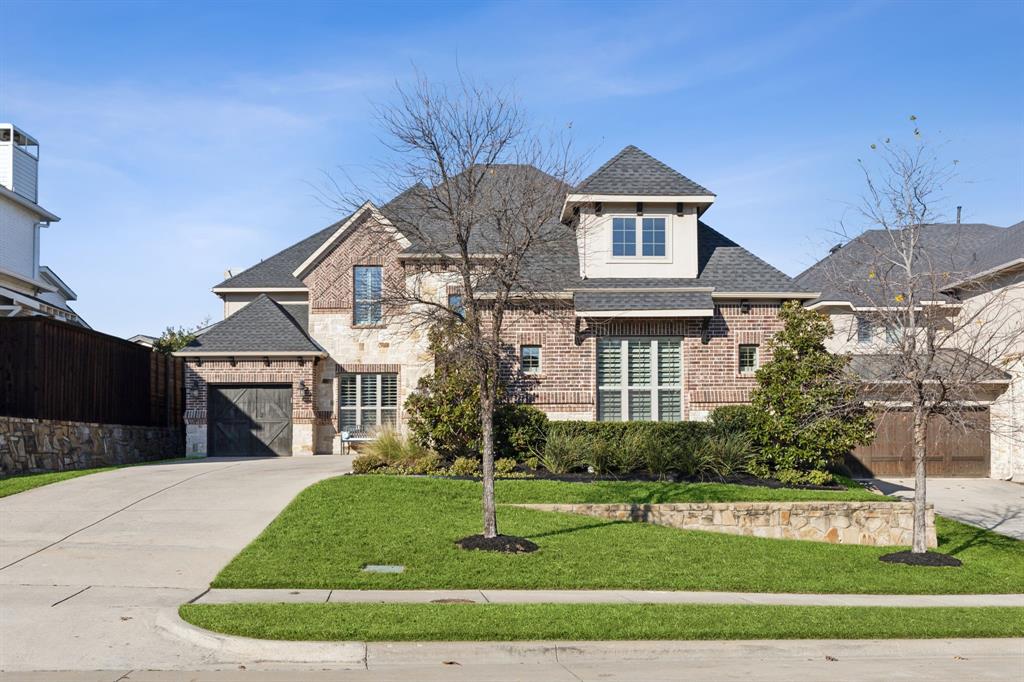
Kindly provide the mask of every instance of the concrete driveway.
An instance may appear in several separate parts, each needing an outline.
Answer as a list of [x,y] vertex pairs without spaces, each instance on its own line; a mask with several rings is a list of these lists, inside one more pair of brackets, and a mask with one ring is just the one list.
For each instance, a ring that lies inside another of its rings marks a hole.
[[351,457],[326,456],[305,458],[196,460],[129,468],[82,477],[0,499],[0,670],[111,670],[136,668],[177,669],[210,665],[209,654],[161,632],[155,625],[158,614],[174,613],[178,606],[203,592],[220,569],[267,526],[298,492],[316,481],[350,470]]
[[[931,478],[927,480],[926,499],[934,505],[937,514],[1019,539],[1024,540],[1024,484],[992,479],[976,478]],[[914,498],[914,480],[901,478],[872,479],[873,484],[881,492],[910,500]]]

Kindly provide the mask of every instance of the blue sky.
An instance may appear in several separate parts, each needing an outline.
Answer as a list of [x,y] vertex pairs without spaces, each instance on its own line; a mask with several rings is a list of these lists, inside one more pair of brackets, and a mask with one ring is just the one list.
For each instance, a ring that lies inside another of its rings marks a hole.
[[959,179],[947,189],[949,207],[964,205],[964,220],[1008,225],[1024,219],[1024,3],[440,3],[193,3],[24,3],[5,0],[5,16],[17,16],[17,29],[4,28],[0,42],[0,120],[11,120],[41,140],[41,203],[63,219],[44,233],[42,262],[54,268],[80,295],[76,308],[96,329],[124,336],[221,316],[219,300],[209,291],[227,267],[246,267],[338,219],[313,190],[327,170],[365,177],[383,155],[371,106],[391,100],[396,81],[409,81],[414,66],[436,80],[450,80],[458,67],[477,79],[513,87],[538,123],[555,127],[571,125],[580,148],[591,150],[594,167],[628,144],[636,144],[719,195],[705,221],[788,273],[795,275],[822,255],[863,184],[856,163],[880,137],[907,133],[907,117],[915,113],[929,138],[945,144],[943,155],[959,161]]

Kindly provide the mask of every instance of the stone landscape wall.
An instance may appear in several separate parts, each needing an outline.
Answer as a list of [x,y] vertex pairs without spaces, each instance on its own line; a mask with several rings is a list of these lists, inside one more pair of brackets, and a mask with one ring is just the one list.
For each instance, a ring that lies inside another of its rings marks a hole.
[[80,469],[132,463],[177,457],[184,451],[180,430],[166,427],[132,426],[20,418],[0,416],[0,475]]
[[[797,539],[831,543],[888,546],[907,546],[912,544],[913,515],[911,502],[773,502],[751,503],[673,503],[642,505],[628,504],[534,504],[512,505],[536,510],[573,513],[615,520],[647,522],[682,529],[780,539]],[[937,546],[933,509],[930,504],[927,509],[927,542],[929,547]]]

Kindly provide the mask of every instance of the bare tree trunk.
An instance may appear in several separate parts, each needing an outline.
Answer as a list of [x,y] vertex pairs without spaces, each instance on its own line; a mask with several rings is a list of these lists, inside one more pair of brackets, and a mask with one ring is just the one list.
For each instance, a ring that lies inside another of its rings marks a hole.
[[915,482],[913,502],[913,530],[912,553],[925,553],[927,549],[926,514],[926,456],[927,416],[923,407],[915,405],[913,420],[913,453],[915,465]]
[[481,394],[480,406],[481,410],[482,443],[483,447],[482,458],[483,506],[483,537],[488,538],[493,538],[497,536],[496,506],[494,488],[494,446],[493,419],[495,399],[493,395],[493,381],[489,381]]

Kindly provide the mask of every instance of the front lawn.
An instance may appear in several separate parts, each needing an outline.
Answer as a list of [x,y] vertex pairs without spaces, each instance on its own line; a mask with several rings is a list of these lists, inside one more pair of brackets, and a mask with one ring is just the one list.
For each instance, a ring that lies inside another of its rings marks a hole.
[[[270,526],[215,578],[214,588],[429,589],[433,588],[586,589],[641,589],[832,593],[1024,593],[1024,543],[945,519],[936,519],[940,550],[962,559],[963,568],[924,568],[878,562],[878,557],[895,549],[743,537],[499,506],[499,531],[529,537],[541,550],[521,556],[459,550],[453,542],[481,530],[480,483],[471,481],[385,476],[344,476],[317,483],[301,493]],[[508,480],[497,482],[498,503],[553,502],[637,502],[808,499],[881,499],[864,491],[831,492],[667,483],[565,483],[546,481]],[[401,564],[406,571],[395,575],[362,572],[365,564]]]
[[609,640],[834,639],[1014,637],[1024,636],[1024,608],[929,608],[618,604],[250,604],[186,605],[180,608],[181,617],[197,626],[223,633],[263,639],[359,641],[508,640]]
[[155,461],[86,469],[70,470],[63,471],[25,474],[20,474],[0,479],[0,498],[19,493],[43,486],[88,475],[114,470],[125,467],[165,463],[178,460],[174,459],[155,460]]

